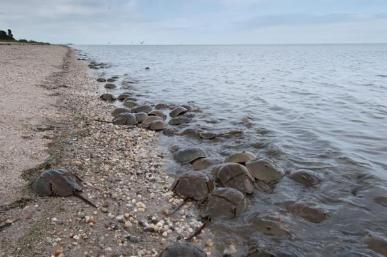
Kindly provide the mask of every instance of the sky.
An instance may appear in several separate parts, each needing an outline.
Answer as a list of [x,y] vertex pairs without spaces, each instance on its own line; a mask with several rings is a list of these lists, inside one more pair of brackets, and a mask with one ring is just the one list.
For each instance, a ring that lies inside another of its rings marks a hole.
[[12,29],[15,38],[24,38],[55,43],[93,44],[161,44],[296,44],[345,43],[376,43],[387,42],[387,0],[103,0],[0,0],[0,30]]

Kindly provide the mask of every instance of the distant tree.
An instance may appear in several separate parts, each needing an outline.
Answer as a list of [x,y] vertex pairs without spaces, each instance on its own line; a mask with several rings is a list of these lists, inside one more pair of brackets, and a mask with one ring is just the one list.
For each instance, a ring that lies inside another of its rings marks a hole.
[[0,40],[7,40],[8,38],[7,33],[4,31],[0,30]]
[[14,39],[12,32],[9,28],[8,30],[8,36],[10,39]]
[[4,31],[0,30],[0,40],[10,41],[14,41],[15,39],[14,40],[12,32],[9,28],[8,30],[8,33],[7,33]]

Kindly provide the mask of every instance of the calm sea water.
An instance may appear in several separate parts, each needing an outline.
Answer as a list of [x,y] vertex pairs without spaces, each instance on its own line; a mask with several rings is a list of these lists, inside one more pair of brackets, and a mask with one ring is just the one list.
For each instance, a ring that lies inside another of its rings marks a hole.
[[[228,231],[219,237],[223,240],[234,240],[242,244],[263,244],[267,248],[287,253],[291,256],[378,256],[366,247],[362,239],[368,232],[376,232],[387,236],[387,208],[375,203],[373,199],[378,196],[387,196],[387,45],[295,45],[291,46],[76,46],[84,53],[93,59],[111,64],[110,68],[99,71],[111,75],[126,75],[122,78],[138,81],[133,87],[139,101],[153,103],[164,102],[178,104],[190,103],[202,109],[190,126],[203,128],[212,131],[243,130],[243,137],[214,143],[184,137],[162,138],[163,143],[184,146],[197,145],[205,149],[211,157],[221,159],[231,153],[243,150],[251,151],[259,157],[269,158],[289,172],[299,169],[308,169],[319,173],[323,179],[318,188],[304,189],[286,177],[279,182],[273,194],[256,193],[250,200],[250,209],[236,220],[212,224],[214,231]],[[285,201],[301,201],[311,203],[330,212],[330,218],[319,224],[313,224],[284,212],[279,205]],[[261,215],[281,216],[282,221],[291,233],[291,237],[270,237],[262,235],[247,225],[254,217]],[[170,169],[177,170],[182,169],[170,162]]]

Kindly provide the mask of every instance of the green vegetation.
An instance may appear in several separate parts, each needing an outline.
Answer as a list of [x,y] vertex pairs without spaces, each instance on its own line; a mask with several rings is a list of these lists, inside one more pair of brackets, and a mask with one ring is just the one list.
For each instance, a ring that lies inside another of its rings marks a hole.
[[4,31],[0,30],[0,41],[15,41],[15,40],[13,36],[12,31],[9,29],[8,28],[8,33]]
[[16,40],[13,35],[12,31],[9,29],[8,28],[7,32],[2,30],[0,30],[0,42],[10,42],[21,43],[38,44],[50,44],[48,43],[31,40],[23,39]]

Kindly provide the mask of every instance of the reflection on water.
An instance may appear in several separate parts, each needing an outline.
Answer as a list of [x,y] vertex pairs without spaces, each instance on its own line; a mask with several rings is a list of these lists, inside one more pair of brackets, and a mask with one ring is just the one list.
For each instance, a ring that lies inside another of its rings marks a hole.
[[[111,75],[125,75],[124,80],[138,82],[131,85],[141,101],[153,103],[163,102],[178,104],[192,103],[203,111],[197,114],[190,126],[214,132],[223,132],[231,130],[243,130],[243,137],[211,141],[185,137],[162,138],[162,142],[168,145],[201,146],[212,158],[222,160],[231,153],[247,150],[261,157],[273,160],[288,173],[301,169],[314,171],[322,180],[317,187],[306,188],[285,176],[272,193],[255,192],[250,198],[250,208],[243,215],[232,221],[215,222],[212,226],[222,240],[238,242],[243,253],[253,253],[255,248],[266,248],[280,256],[378,256],[368,249],[363,239],[370,231],[387,235],[387,207],[374,202],[374,198],[387,194],[387,45],[316,45],[312,46],[81,46],[77,47],[96,60],[111,63],[112,67],[103,71]],[[282,206],[287,201],[308,203],[329,212],[329,217],[320,223],[313,223],[293,214]],[[279,233],[263,233],[261,226],[272,220],[280,227],[272,228]],[[180,166],[171,161],[170,170],[181,170]]]

